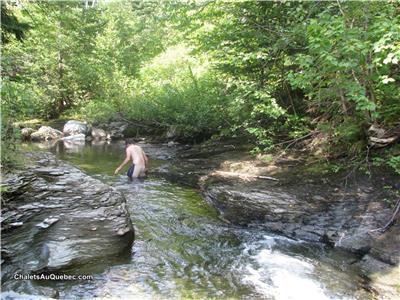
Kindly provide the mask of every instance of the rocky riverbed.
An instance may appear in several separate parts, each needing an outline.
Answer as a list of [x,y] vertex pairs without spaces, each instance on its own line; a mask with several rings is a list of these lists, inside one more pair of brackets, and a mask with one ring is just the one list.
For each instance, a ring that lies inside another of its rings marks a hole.
[[49,287],[44,287],[32,280],[10,280],[17,274],[23,275],[56,274],[80,274],[94,262],[100,260],[109,260],[111,264],[129,257],[134,236],[134,230],[126,206],[125,199],[122,194],[113,188],[85,174],[78,169],[58,160],[51,153],[26,153],[27,166],[23,170],[15,171],[11,174],[4,174],[2,180],[3,200],[1,224],[2,232],[2,291],[12,290],[16,292],[57,297],[57,291]]
[[[399,196],[398,186],[399,176],[376,172],[372,177],[361,174],[350,174],[341,173],[332,175],[307,172],[301,159],[287,157],[266,162],[250,156],[244,151],[245,147],[232,144],[211,144],[181,151],[178,157],[180,162],[159,168],[158,173],[171,180],[199,187],[206,201],[216,208],[224,219],[234,224],[259,227],[293,238],[307,241],[324,243],[336,248],[357,254],[359,259],[351,263],[359,267],[365,276],[371,280],[370,285],[382,299],[397,299],[400,295],[399,279],[400,275],[400,233],[399,214],[393,215],[396,202]],[[394,222],[386,230],[382,230],[392,218]]]
[[[354,259],[348,260],[344,268],[357,268],[368,282],[368,289],[373,291],[378,299],[397,299],[400,293],[399,289],[400,225],[396,214],[393,224],[385,230],[381,230],[392,217],[398,195],[397,186],[399,177],[381,172],[370,178],[362,174],[325,174],[321,172],[309,172],[301,158],[288,156],[266,160],[256,159],[248,154],[248,146],[225,142],[192,147],[179,145],[173,143],[157,146],[142,145],[151,158],[158,160],[151,170],[150,175],[163,178],[199,189],[205,200],[218,210],[222,219],[231,224],[277,233],[297,240],[323,244],[355,254]],[[24,170],[4,177],[3,181],[7,186],[2,218],[3,238],[3,289],[29,293],[57,296],[57,292],[34,282],[6,281],[15,273],[78,272],[97,259],[106,260],[112,257],[124,258],[124,253],[129,253],[134,233],[126,211],[124,196],[118,191],[86,175],[76,168],[57,160],[50,154],[29,154],[28,161],[35,162]],[[112,258],[110,264],[119,263]],[[54,152],[61,151],[59,144]]]

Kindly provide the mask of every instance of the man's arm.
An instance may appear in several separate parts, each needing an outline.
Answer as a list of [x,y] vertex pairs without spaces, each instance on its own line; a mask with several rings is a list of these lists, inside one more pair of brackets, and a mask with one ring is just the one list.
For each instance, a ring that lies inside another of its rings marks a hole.
[[115,175],[120,171],[122,167],[130,161],[130,154],[127,148],[126,151],[126,157],[125,159],[121,164],[115,171],[114,173]]

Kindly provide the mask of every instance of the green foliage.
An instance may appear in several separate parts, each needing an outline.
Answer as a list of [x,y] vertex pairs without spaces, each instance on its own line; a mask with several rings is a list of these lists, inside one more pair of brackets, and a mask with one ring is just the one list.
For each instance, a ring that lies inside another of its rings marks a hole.
[[283,5],[270,2],[243,2],[237,3],[215,2],[201,7],[198,14],[193,13],[195,21],[204,20],[195,30],[191,29],[189,37],[197,43],[196,52],[207,52],[212,58],[214,67],[218,70],[225,82],[224,92],[230,100],[227,110],[229,117],[230,134],[250,134],[258,145],[259,152],[269,148],[278,133],[289,134],[292,125],[296,125],[293,118],[302,105],[296,93],[290,89],[286,76],[291,67],[285,64],[289,53],[296,52],[301,49],[304,39],[302,31],[293,25],[304,18],[307,13],[313,13],[314,8],[307,4],[297,4],[287,3]]
[[[330,133],[334,140],[334,144],[339,144],[346,149],[350,149],[355,142],[365,140],[364,129],[373,122],[389,123],[400,119],[399,108],[400,87],[393,83],[400,79],[395,71],[398,67],[399,56],[400,20],[398,13],[398,5],[378,3],[345,2],[340,4],[329,4],[327,9],[320,13],[317,18],[310,20],[307,29],[307,36],[308,52],[295,55],[294,64],[298,67],[289,74],[289,80],[293,86],[304,90],[309,101],[309,105],[314,113],[322,115],[322,119],[329,124]],[[334,16],[333,11],[338,11]]]
[[[255,143],[254,153],[262,153],[285,140],[301,139],[315,130],[323,133],[326,138],[322,149],[336,156],[350,155],[355,156],[365,153],[367,145],[366,129],[373,123],[389,129],[397,126],[400,119],[400,68],[400,7],[398,2],[244,1],[185,2],[175,1],[99,1],[92,7],[85,7],[84,1],[32,1],[22,0],[19,6],[7,6],[7,14],[15,24],[25,24],[31,27],[22,43],[15,32],[8,35],[8,43],[4,45],[2,64],[3,78],[2,101],[5,108],[15,120],[69,116],[84,118],[94,122],[105,122],[123,117],[159,129],[175,128],[181,140],[198,141],[217,135],[245,136]],[[397,161],[394,157],[389,164],[394,167]]]
[[389,166],[393,168],[396,173],[400,175],[400,156],[394,156],[390,157],[387,163]]
[[[16,143],[19,139],[19,131],[13,124],[15,120],[15,116],[18,115],[20,108],[17,103],[9,103],[5,102],[2,97],[1,110],[1,120],[0,124],[1,148],[0,146],[1,154],[1,170],[7,170],[17,165],[18,159],[18,155],[16,149]],[[3,88],[2,92],[5,90]]]
[[174,126],[184,139],[207,137],[211,136],[214,131],[224,125],[224,97],[220,94],[221,87],[218,78],[209,68],[206,57],[200,57],[194,58],[189,55],[189,49],[183,45],[169,47],[163,54],[156,57],[141,69],[140,78],[134,82],[131,91],[131,97],[121,104],[121,111],[129,118],[155,124],[160,124],[164,126]]
[[[124,1],[107,4],[103,3],[86,9],[81,1],[29,2],[23,1],[22,9],[14,11],[21,19],[32,24],[32,29],[27,33],[23,44],[14,39],[4,47],[4,57],[2,61],[4,85],[9,85],[18,93],[30,93],[29,97],[25,95],[24,102],[31,108],[30,117],[54,118],[69,109],[80,107],[92,102],[103,101],[115,103],[125,96],[128,90],[127,83],[138,71],[142,61],[161,51],[160,32],[151,20],[151,16],[145,13],[145,8],[158,7],[151,3],[136,7],[130,2]],[[19,82],[19,87],[14,82]]]

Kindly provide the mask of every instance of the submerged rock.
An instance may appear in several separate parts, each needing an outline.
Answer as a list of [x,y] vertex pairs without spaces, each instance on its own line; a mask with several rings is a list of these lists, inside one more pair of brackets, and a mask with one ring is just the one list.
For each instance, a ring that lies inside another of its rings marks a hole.
[[47,218],[42,222],[36,225],[38,227],[43,228],[47,228],[51,226],[53,224],[59,221],[59,219],[58,218],[54,218],[50,217],[48,218]]
[[64,149],[68,152],[75,153],[80,153],[84,149],[86,141],[84,140],[86,139],[71,139],[69,140],[63,140],[63,145]]
[[5,175],[2,184],[6,185],[12,185],[13,189],[3,195],[4,199],[3,211],[8,211],[7,218],[2,219],[2,244],[12,255],[12,259],[3,263],[2,289],[31,294],[33,290],[26,288],[26,281],[16,281],[12,279],[14,273],[19,272],[23,274],[62,273],[66,272],[79,274],[79,269],[88,265],[100,259],[114,261],[119,257],[129,256],[134,236],[134,232],[123,195],[116,190],[85,174],[78,169],[57,160],[51,154],[35,154],[33,160],[38,161],[47,160],[46,166],[35,165],[26,169],[18,175]]

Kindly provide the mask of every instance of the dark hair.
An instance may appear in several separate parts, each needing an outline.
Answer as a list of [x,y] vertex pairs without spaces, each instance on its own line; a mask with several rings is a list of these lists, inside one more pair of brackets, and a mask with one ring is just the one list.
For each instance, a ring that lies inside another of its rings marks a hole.
[[134,144],[135,142],[135,140],[131,138],[127,138],[129,139],[125,139],[125,145],[128,146],[130,144]]

